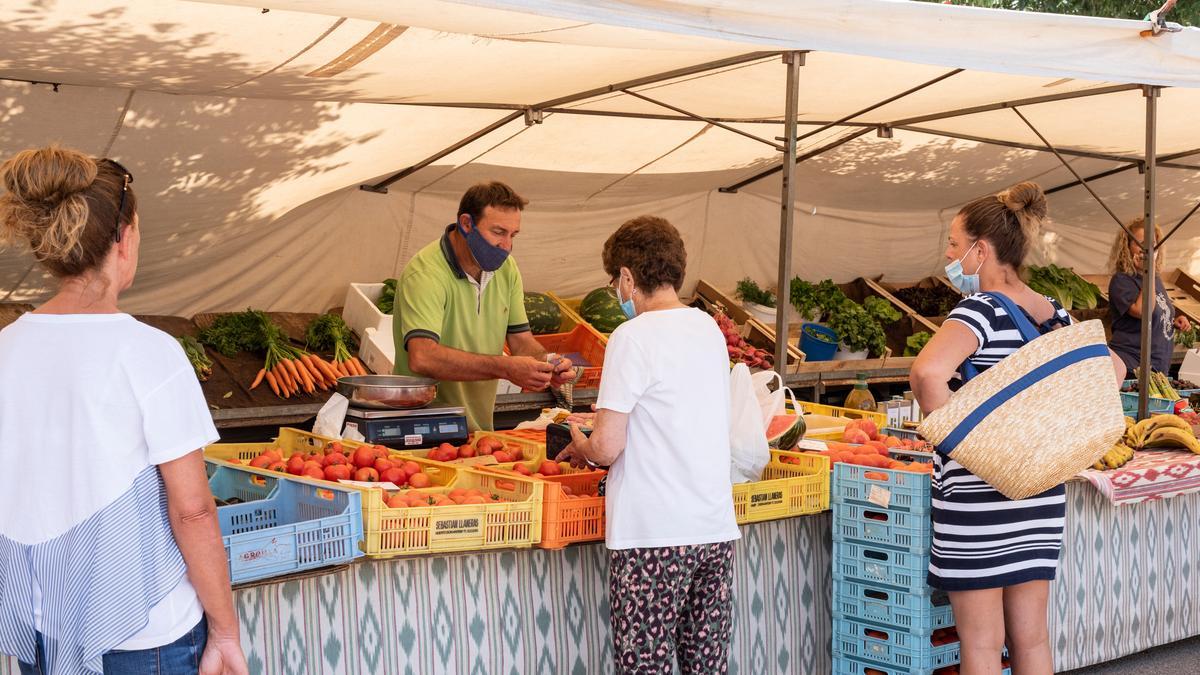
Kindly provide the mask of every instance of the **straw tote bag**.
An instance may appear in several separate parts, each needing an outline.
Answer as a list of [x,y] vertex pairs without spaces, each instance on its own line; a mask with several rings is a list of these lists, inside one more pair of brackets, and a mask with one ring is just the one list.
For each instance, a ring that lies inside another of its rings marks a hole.
[[999,293],[987,293],[1013,318],[1026,344],[982,373],[965,363],[967,383],[950,397],[950,401],[923,420],[918,431],[943,454],[956,461],[1010,499],[1023,499],[1048,491],[1089,467],[1123,436],[1125,425],[1119,390],[1101,322],[1095,320],[1072,324],[1042,335],[1011,300]]

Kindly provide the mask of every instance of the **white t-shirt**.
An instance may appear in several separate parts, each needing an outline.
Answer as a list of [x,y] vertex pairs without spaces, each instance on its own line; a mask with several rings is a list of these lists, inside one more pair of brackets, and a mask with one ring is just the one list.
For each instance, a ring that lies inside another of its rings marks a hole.
[[629,414],[626,447],[610,468],[606,490],[606,545],[611,549],[696,545],[730,541],[740,538],[734,513],[730,475],[729,418],[729,366],[725,341],[712,317],[695,308],[650,311],[620,325],[607,343],[597,407]]
[[[128,492],[137,476],[152,465],[166,464],[219,438],[194,372],[176,339],[125,314],[25,314],[0,333],[0,466],[10,468],[0,472],[0,535],[21,544],[31,545],[55,539]],[[202,606],[186,577],[151,610],[148,625],[115,649],[143,649],[170,644],[191,629],[202,617]],[[33,580],[35,625],[40,630],[41,588],[54,580]]]

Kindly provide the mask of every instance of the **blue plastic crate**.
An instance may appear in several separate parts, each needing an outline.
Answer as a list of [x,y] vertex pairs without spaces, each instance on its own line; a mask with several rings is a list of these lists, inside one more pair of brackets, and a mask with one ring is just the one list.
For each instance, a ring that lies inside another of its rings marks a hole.
[[835,580],[833,590],[833,614],[835,618],[844,618],[880,626],[899,629],[920,635],[930,635],[935,630],[954,625],[953,613],[947,594],[940,592],[915,594],[891,590],[865,583],[843,580]]
[[932,544],[932,525],[928,511],[913,513],[882,508],[876,505],[835,501],[833,505],[833,539],[838,540],[853,540],[920,554],[929,552]]
[[[854,503],[869,505],[872,488],[886,491],[889,501],[887,509],[927,514],[931,508],[931,478],[930,474],[861,466],[839,462],[834,467],[831,488],[831,498],[833,502]],[[868,472],[873,477],[867,478]]]
[[893,590],[917,594],[928,594],[934,591],[926,582],[930,557],[928,552],[920,554],[855,542],[834,539],[833,544],[833,576],[835,580],[846,580],[877,585]]
[[885,666],[884,671],[908,673],[928,673],[935,669],[959,663],[961,654],[960,642],[937,646],[932,646],[929,635],[917,635],[894,629],[888,630],[847,619],[834,618],[832,650],[836,658],[840,656],[853,662],[866,662],[865,667]]
[[[834,653],[833,658],[833,675],[871,675],[877,672],[887,675],[909,675],[920,672],[924,675],[937,671],[916,671],[905,668],[899,668],[865,659],[848,657],[842,654]],[[1002,675],[1012,675],[1011,668],[1002,669]]]
[[[1139,395],[1135,392],[1122,392],[1121,395],[1124,415],[1131,417],[1136,417],[1138,411],[1139,401]],[[1170,413],[1174,411],[1174,401],[1167,399],[1153,397],[1149,397],[1148,414],[1165,413]]]
[[358,544],[364,539],[360,492],[291,479],[270,477],[230,467],[217,467],[209,481],[214,496],[226,500],[236,497],[246,503],[218,507],[218,516],[233,583],[242,583],[330,565],[342,564],[362,555]]

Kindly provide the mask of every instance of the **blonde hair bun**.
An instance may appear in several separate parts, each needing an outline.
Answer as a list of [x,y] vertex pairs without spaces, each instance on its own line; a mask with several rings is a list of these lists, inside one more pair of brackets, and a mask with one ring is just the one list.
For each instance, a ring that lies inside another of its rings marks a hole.
[[0,165],[0,181],[6,192],[0,196],[0,242],[10,244],[22,239],[27,241],[34,255],[54,271],[66,274],[79,271],[81,263],[91,264],[85,233],[91,216],[87,192],[96,183],[99,167],[96,160],[76,150],[52,145],[47,147],[21,151]]

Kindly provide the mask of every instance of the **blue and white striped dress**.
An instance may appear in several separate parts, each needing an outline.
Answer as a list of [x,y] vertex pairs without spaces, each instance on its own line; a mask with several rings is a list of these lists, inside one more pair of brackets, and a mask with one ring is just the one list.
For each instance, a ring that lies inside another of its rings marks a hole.
[[[935,588],[948,591],[960,591],[999,588],[1035,580],[1052,580],[1055,576],[1062,542],[1065,513],[1065,489],[1061,485],[1037,496],[1021,500],[1010,500],[955,461],[939,452],[935,454],[932,491],[933,542],[927,582]],[[995,300],[977,293],[961,301],[946,320],[960,322],[974,333],[981,346],[968,360],[981,372],[1025,345],[1015,322]],[[1038,329],[1044,333],[1056,326],[1071,324],[1071,318],[1057,302],[1049,298],[1057,314]]]

